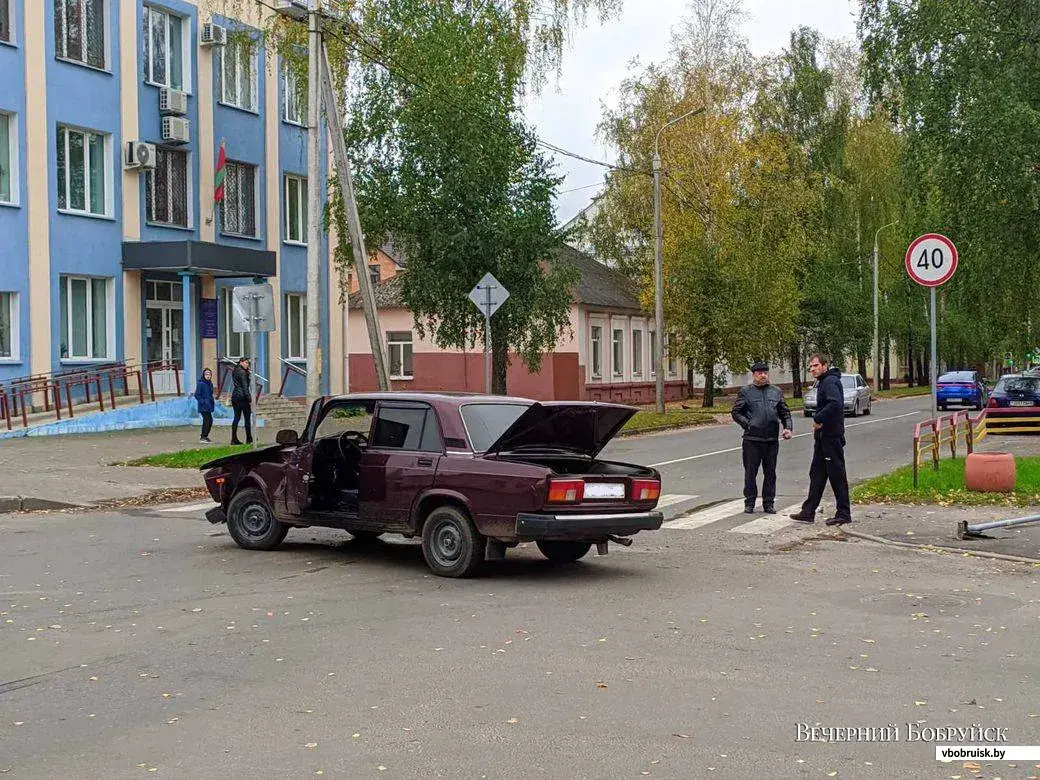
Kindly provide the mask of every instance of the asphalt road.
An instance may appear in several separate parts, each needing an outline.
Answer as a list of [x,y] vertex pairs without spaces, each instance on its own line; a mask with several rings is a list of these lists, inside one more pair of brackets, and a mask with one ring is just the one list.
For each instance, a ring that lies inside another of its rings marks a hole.
[[[200,521],[200,510],[0,516],[0,775],[13,778],[522,777],[577,778],[921,777],[975,776],[962,763],[938,764],[933,742],[908,742],[908,726],[1006,727],[1009,745],[1039,744],[1035,649],[1040,592],[1034,567],[825,539],[822,528],[789,527],[754,535],[733,532],[739,517],[686,531],[671,528],[637,537],[633,547],[564,567],[550,567],[532,548],[519,549],[478,579],[458,581],[429,576],[414,543],[358,544],[342,533],[294,530],[280,551],[254,554],[238,549],[222,529]],[[878,727],[899,724],[898,743],[798,743],[799,725]],[[731,496],[696,473],[724,469],[730,455],[701,458],[676,471],[709,496]],[[877,441],[896,421],[854,429],[850,446],[877,465],[887,456]],[[984,776],[1029,777],[1033,766],[979,763]],[[725,443],[724,430],[687,435]],[[647,446],[645,440],[620,442],[618,449]]]

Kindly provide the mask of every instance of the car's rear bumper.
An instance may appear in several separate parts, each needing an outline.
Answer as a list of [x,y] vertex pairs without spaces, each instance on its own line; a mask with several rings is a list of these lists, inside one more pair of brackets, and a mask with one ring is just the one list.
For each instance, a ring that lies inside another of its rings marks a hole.
[[663,514],[658,511],[627,513],[554,514],[546,513],[519,513],[516,522],[516,535],[523,538],[534,539],[595,539],[610,535],[628,535],[647,530],[658,530],[663,522]]

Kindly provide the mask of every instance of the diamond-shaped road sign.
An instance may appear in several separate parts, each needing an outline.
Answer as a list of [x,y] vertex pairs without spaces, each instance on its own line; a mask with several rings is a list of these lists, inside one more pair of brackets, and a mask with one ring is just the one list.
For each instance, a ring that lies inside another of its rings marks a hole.
[[489,271],[470,292],[468,296],[481,311],[487,319],[490,319],[493,315],[509,297],[509,293]]

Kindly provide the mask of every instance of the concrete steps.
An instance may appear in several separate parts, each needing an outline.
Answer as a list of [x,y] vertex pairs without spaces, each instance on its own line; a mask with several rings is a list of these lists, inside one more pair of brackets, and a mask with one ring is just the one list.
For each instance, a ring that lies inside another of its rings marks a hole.
[[309,412],[309,408],[304,399],[296,399],[277,396],[261,396],[256,409],[257,415],[263,419],[268,430],[278,431],[284,429],[291,429],[300,434],[305,426]]

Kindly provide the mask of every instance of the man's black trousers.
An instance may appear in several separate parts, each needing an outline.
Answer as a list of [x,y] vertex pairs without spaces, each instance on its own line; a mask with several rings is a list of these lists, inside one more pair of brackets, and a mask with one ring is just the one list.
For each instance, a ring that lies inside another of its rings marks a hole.
[[810,482],[808,497],[803,505],[801,514],[806,517],[813,517],[818,509],[823,497],[828,480],[836,498],[836,518],[851,519],[851,511],[849,490],[844,453],[845,437],[816,436],[814,442],[814,452],[809,474]]
[[776,470],[779,448],[779,442],[775,440],[771,441],[757,441],[744,439],[742,448],[745,473],[744,497],[747,503],[752,504],[757,500],[758,493],[757,482],[758,473],[760,466],[764,474],[762,494],[764,506],[769,506],[773,505],[776,493]]

